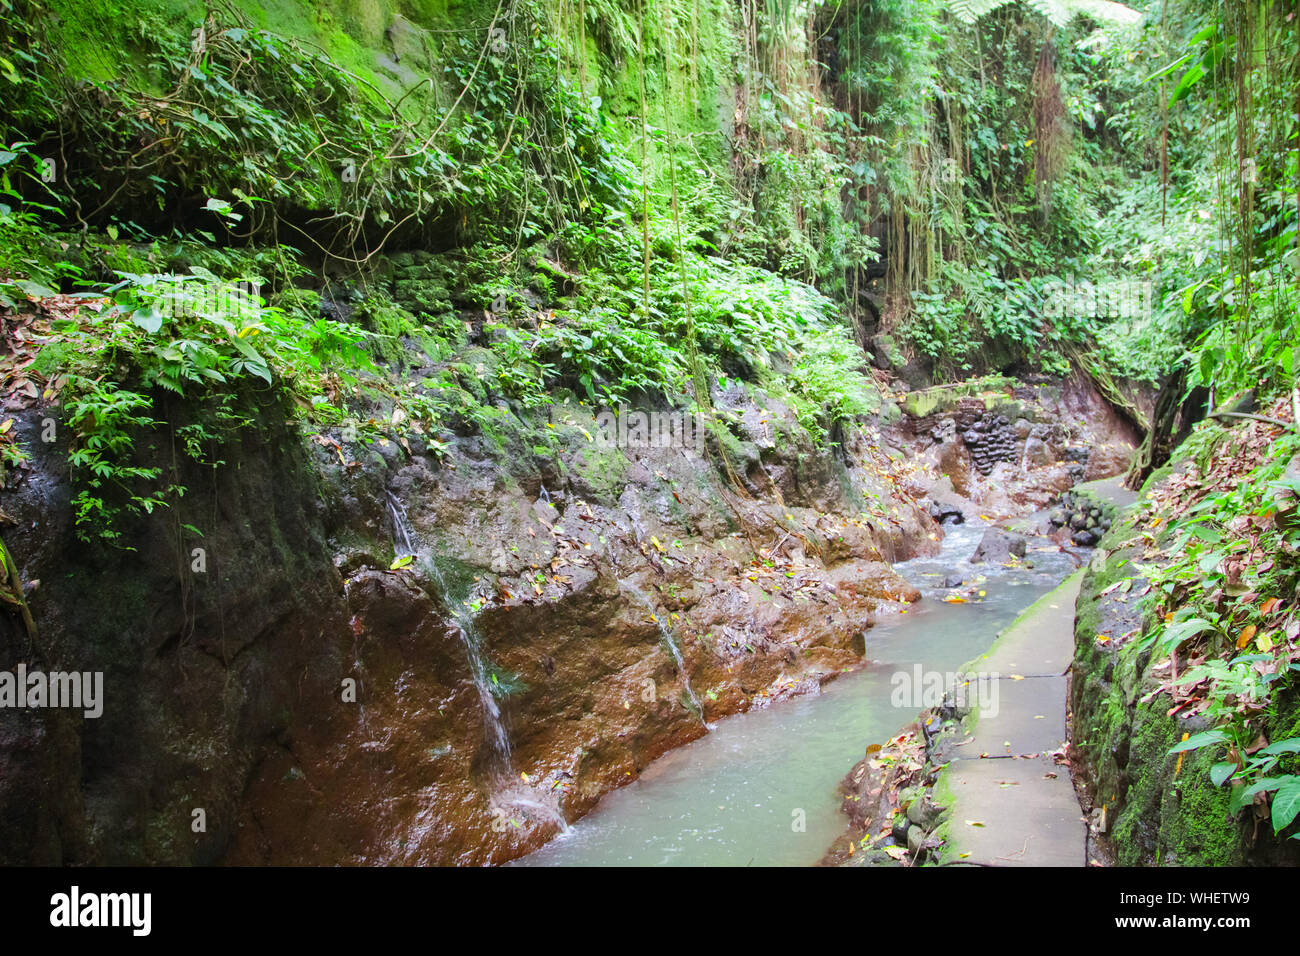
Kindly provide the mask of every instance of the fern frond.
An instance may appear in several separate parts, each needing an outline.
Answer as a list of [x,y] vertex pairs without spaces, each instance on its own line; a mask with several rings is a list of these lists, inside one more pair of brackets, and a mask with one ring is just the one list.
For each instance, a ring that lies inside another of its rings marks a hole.
[[1071,11],[1071,15],[1085,14],[1102,21],[1124,25],[1133,25],[1142,19],[1142,13],[1124,4],[1110,0],[1061,0]]
[[985,15],[1011,2],[1011,0],[948,0],[948,8],[952,14],[965,23],[972,24]]
[[[1142,16],[1140,12],[1113,0],[1024,0],[1029,7],[1058,27],[1064,28],[1075,15],[1084,14],[1105,22],[1128,25],[1138,22]],[[1013,0],[948,0],[947,8],[956,18],[971,25],[982,17],[1008,4]]]

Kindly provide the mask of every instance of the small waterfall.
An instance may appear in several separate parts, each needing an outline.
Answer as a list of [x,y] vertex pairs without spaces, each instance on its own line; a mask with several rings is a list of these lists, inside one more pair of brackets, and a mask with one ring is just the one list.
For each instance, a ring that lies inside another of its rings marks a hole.
[[714,727],[705,720],[702,705],[691,684],[681,651],[667,626],[654,611],[652,604],[642,592],[631,585],[623,584],[623,588],[634,596],[646,609],[652,620],[657,626],[682,676],[686,692],[691,703],[692,708],[707,732]]
[[[481,638],[471,615],[462,604],[454,599],[436,562],[427,549],[421,546],[400,500],[390,491],[387,496],[395,547],[403,555],[413,556],[415,564],[427,577],[455,618],[453,627],[461,641],[480,698],[485,734],[491,760],[491,791],[488,795],[490,809],[494,817],[508,808],[521,811],[525,817],[554,827],[558,832],[567,832],[570,828],[555,796],[546,795],[539,799],[526,781],[522,783],[513,771],[510,741],[494,691],[495,677],[489,671],[482,650]],[[509,813],[502,819],[513,819]]]
[[394,543],[403,554],[412,556],[420,569],[437,588],[440,596],[455,618],[453,627],[461,641],[480,697],[484,721],[486,740],[495,763],[493,770],[507,777],[512,776],[510,741],[493,688],[495,677],[489,671],[482,652],[481,639],[472,617],[450,592],[438,566],[426,549],[420,546],[401,502],[392,492],[388,492],[388,509],[393,525]]

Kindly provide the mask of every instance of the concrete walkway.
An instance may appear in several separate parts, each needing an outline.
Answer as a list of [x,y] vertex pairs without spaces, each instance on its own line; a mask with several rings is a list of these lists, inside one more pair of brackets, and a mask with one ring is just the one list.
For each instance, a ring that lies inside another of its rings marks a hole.
[[1081,483],[1070,489],[1077,492],[1086,492],[1112,504],[1122,511],[1137,501],[1138,493],[1122,486],[1123,474],[1110,478]]
[[[934,801],[949,808],[942,859],[946,862],[1007,866],[1084,866],[1086,862],[1086,827],[1067,766],[1057,765],[1050,754],[1066,743],[1067,671],[1073,657],[1075,606],[1083,573],[1081,569],[1027,610],[1000,636],[988,653],[966,665],[966,672],[1000,676],[972,702],[977,710],[967,722],[969,733],[947,749],[948,766],[935,784]],[[979,707],[997,704],[980,713]]]

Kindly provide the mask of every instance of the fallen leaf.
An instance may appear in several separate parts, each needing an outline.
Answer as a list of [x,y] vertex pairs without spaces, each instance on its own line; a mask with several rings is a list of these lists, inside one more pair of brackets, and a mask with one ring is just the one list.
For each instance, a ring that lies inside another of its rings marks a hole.
[[1237,640],[1236,645],[1237,649],[1242,649],[1246,647],[1255,636],[1257,632],[1257,626],[1252,624],[1246,626],[1242,631]]

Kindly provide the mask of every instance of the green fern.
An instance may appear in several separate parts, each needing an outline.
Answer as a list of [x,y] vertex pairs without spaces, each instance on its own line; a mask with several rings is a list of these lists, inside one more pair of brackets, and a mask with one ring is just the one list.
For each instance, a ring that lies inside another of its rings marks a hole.
[[[1058,27],[1065,27],[1073,17],[1081,14],[1091,16],[1099,20],[1125,25],[1133,24],[1141,19],[1141,13],[1123,4],[1109,0],[1025,0],[1028,6]],[[972,24],[985,15],[1008,4],[1014,0],[948,0],[947,8],[961,21]]]

